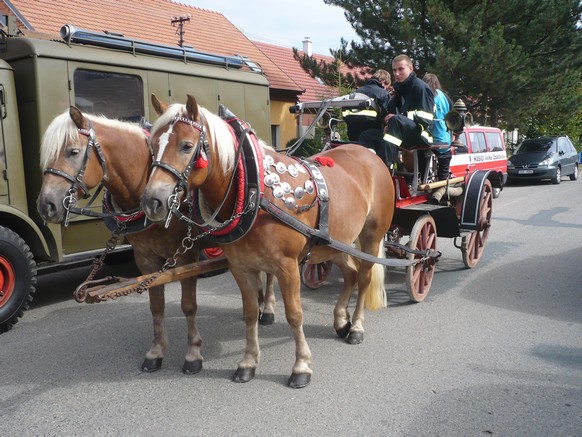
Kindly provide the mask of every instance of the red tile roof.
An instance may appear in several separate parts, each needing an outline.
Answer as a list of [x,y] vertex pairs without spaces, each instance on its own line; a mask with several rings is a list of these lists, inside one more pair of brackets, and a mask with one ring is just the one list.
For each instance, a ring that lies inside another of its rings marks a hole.
[[[338,96],[338,92],[337,88],[326,86],[303,70],[298,61],[294,59],[293,49],[262,42],[254,41],[254,44],[268,57],[299,85],[306,91],[297,97],[299,102],[315,101]],[[348,73],[363,78],[369,76],[365,73],[365,69],[350,69],[344,65],[340,65],[340,72],[344,75]],[[312,56],[318,61],[323,61],[330,64],[336,60],[331,56],[313,54]],[[306,53],[302,50],[298,50],[298,54],[302,56]]]
[[[105,30],[122,33],[128,38],[171,45],[178,45],[177,28],[172,26],[171,21],[172,17],[190,16],[190,21],[184,24],[184,46],[191,46],[200,51],[225,55],[242,55],[261,65],[272,89],[293,93],[300,92],[302,88],[254,45],[246,36],[220,13],[165,0],[11,0],[9,4],[14,7],[13,15],[22,16],[31,26],[31,30],[52,34],[59,34],[60,28],[65,24],[71,24],[82,29],[101,32]],[[2,5],[4,12],[7,5]]]
[[[316,79],[312,78],[308,73],[303,70],[298,61],[294,59],[293,49],[256,41],[253,42],[256,46],[298,84],[305,92],[297,97],[301,102],[321,100],[339,95],[336,89],[325,85],[321,83]],[[328,56],[314,55],[315,59],[323,59],[327,62],[333,62],[333,58]],[[298,54],[302,56],[304,52],[300,50]]]

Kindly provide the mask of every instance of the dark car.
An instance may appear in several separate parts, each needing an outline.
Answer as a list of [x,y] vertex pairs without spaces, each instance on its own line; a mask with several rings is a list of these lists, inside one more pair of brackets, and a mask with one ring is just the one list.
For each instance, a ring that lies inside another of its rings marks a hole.
[[513,155],[508,159],[507,168],[509,181],[525,180],[538,180],[549,179],[555,184],[559,184],[561,180],[562,176],[569,176],[571,180],[577,180],[578,176],[578,154],[571,141],[568,136],[545,136],[540,138],[525,139],[519,146]]

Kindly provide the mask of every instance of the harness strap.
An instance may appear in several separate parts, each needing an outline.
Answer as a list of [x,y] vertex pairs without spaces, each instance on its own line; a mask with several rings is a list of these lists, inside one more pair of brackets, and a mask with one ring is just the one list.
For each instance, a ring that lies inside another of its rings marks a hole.
[[[323,238],[320,230],[312,228],[289,214],[274,204],[269,200],[263,197],[260,201],[260,207],[287,225],[309,238],[315,240],[315,244],[324,244],[332,248],[368,262],[377,263],[387,266],[396,267],[406,267],[422,261],[422,258],[410,260],[406,259],[384,258],[379,258],[356,249],[352,246],[332,239],[326,240]],[[441,253],[437,251],[428,250],[424,251],[412,251],[412,253],[417,253],[427,258],[438,258]]]
[[321,234],[319,237],[327,241],[330,241],[329,232],[329,213],[328,209],[329,203],[329,194],[326,182],[318,168],[312,163],[302,159],[299,160],[309,172],[312,180],[315,182],[317,193],[316,199],[318,199],[320,206],[318,227]]

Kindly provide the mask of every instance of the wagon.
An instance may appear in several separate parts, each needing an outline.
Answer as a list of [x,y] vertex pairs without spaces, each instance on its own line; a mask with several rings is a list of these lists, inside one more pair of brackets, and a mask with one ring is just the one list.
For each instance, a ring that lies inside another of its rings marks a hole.
[[[385,239],[386,254],[388,259],[400,259],[412,261],[405,269],[407,291],[411,300],[417,302],[424,300],[430,290],[438,257],[429,257],[419,260],[426,251],[437,252],[437,237],[453,238],[455,246],[461,250],[464,265],[468,268],[476,267],[482,257],[491,226],[493,187],[499,187],[502,183],[495,172],[476,170],[468,167],[465,175],[444,181],[435,181],[436,169],[436,160],[433,153],[427,148],[419,148],[418,152],[427,154],[427,170],[420,176],[417,153],[408,153],[413,161],[409,168],[395,167],[391,172],[396,191],[395,210],[392,226]],[[341,120],[333,117],[334,108],[341,110],[376,110],[374,100],[362,94],[354,93],[328,100],[300,103],[291,108],[291,112],[298,114],[315,114],[312,126],[316,125],[325,130],[327,140],[324,148],[341,147],[342,141],[338,140],[337,127]],[[313,289],[320,287],[330,274],[332,266],[331,262],[302,266],[302,279],[304,284]],[[429,201],[436,191],[445,201],[434,205]]]
[[[427,154],[429,164],[424,174],[419,176],[417,153],[412,153],[412,168],[397,167],[391,173],[396,193],[394,217],[391,228],[385,237],[386,258],[376,258],[360,252],[356,248],[332,240],[328,244],[339,250],[360,258],[405,270],[406,284],[410,299],[415,302],[423,301],[429,292],[440,253],[437,249],[437,237],[453,238],[455,246],[461,250],[464,264],[469,268],[475,267],[481,259],[491,226],[492,200],[492,186],[501,184],[490,171],[468,170],[465,176],[442,181],[435,181],[436,160],[429,149],[418,151]],[[223,256],[177,268],[169,268],[152,274],[130,279],[109,277],[95,281],[89,280],[80,285],[74,293],[77,301],[96,302],[129,294],[136,291],[141,292],[152,286],[225,268],[226,262]],[[350,109],[376,109],[374,100],[360,94],[351,94],[328,100],[301,103],[290,108],[291,113],[316,115],[310,129],[317,125],[326,131],[327,140],[323,148],[340,147],[345,143],[338,139],[335,129],[337,121],[332,114],[333,108]],[[332,266],[330,261],[318,264],[307,264],[302,266],[302,282],[311,289],[319,288],[330,274]],[[445,200],[439,204],[430,204],[430,198],[437,190]],[[305,135],[297,143],[301,143]]]

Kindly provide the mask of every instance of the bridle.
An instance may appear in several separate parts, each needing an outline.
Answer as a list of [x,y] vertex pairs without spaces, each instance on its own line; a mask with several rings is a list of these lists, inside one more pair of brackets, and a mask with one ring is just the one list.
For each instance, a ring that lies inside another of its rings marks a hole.
[[208,166],[210,153],[206,130],[202,113],[200,113],[201,123],[182,116],[176,116],[168,126],[168,130],[171,130],[175,124],[181,122],[189,125],[199,132],[199,136],[198,141],[187,165],[182,173],[174,167],[162,161],[156,160],[152,161],[152,168],[159,167],[165,170],[177,178],[177,182],[172,193],[167,200],[169,212],[165,222],[165,227],[167,228],[171,219],[173,210],[178,210],[182,193],[186,194],[185,198],[188,198],[189,188],[188,179],[193,169],[199,162],[199,160],[203,160]]
[[[106,176],[106,161],[101,148],[99,144],[96,140],[95,132],[91,121],[87,119],[88,125],[88,129],[78,128],[78,132],[88,138],[85,153],[80,167],[76,176],[73,176],[59,169],[49,167],[44,170],[43,174],[54,174],[62,177],[69,181],[72,185],[68,191],[68,195],[63,199],[63,206],[67,212],[64,225],[67,226],[69,222],[71,209],[77,208],[77,199],[74,194],[79,190],[83,193],[82,198],[86,199],[90,197],[89,190],[83,180],[92,149],[94,149],[97,157],[101,165],[104,179]],[[94,200],[99,193],[104,185],[100,184],[99,188],[93,196]]]

